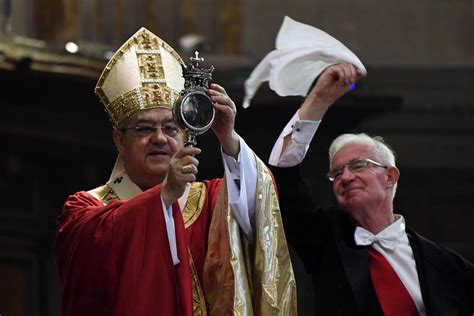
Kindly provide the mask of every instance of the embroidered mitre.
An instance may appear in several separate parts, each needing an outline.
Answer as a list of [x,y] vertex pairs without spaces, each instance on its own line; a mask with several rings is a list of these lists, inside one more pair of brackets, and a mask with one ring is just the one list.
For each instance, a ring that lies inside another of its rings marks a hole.
[[182,67],[184,63],[176,51],[164,41],[146,29],[142,28],[125,42],[109,61],[102,73],[95,88],[95,92],[99,97],[105,108],[114,127],[119,127],[138,111],[153,108],[165,108],[172,109],[173,104],[184,86],[184,79],[182,75]]

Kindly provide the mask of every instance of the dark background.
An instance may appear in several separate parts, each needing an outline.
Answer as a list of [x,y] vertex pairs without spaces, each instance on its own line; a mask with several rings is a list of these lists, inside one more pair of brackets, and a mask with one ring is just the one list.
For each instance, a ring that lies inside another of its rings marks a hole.
[[[471,0],[382,1],[301,0],[0,0],[0,233],[0,312],[2,316],[59,315],[59,291],[52,253],[57,226],[56,218],[66,197],[79,190],[88,190],[104,183],[109,177],[116,155],[111,139],[111,127],[101,105],[93,93],[95,83],[110,54],[143,25],[166,41],[186,59],[197,49],[216,70],[214,80],[225,86],[237,104],[241,103],[243,82],[255,65],[275,47],[275,38],[285,15],[323,30],[341,41],[357,55],[368,69],[368,75],[327,113],[303,165],[315,197],[324,205],[332,203],[331,188],[324,176],[327,170],[327,149],[332,139],[342,132],[366,132],[384,137],[397,151],[401,176],[395,203],[395,211],[403,213],[409,226],[432,240],[453,248],[474,262],[474,213],[472,206],[474,171],[474,8]],[[263,86],[248,110],[239,109],[236,129],[265,162],[277,136],[301,102],[301,98],[279,98]],[[218,143],[211,132],[197,139],[204,152],[201,156],[200,178],[222,176]],[[298,260],[295,256],[293,261],[297,278],[300,315],[312,315],[311,288]],[[67,53],[64,46],[68,41],[78,44],[78,53]]]
[[[105,112],[93,92],[95,81],[78,76],[32,71],[28,59],[14,62],[15,70],[0,70],[1,103],[0,134],[2,153],[0,160],[0,189],[2,202],[0,206],[0,312],[4,315],[59,315],[59,291],[53,257],[53,245],[57,227],[56,217],[61,211],[65,198],[76,191],[93,189],[107,181],[116,157],[116,153],[111,140],[112,129]],[[409,226],[431,239],[454,249],[474,261],[474,243],[472,202],[474,173],[473,152],[473,122],[474,110],[471,104],[449,100],[460,100],[459,91],[471,91],[474,71],[470,69],[431,70],[415,69],[369,69],[370,76],[358,83],[357,88],[338,101],[329,111],[319,129],[304,163],[305,174],[312,187],[314,195],[325,205],[333,202],[331,188],[324,176],[328,169],[327,150],[332,139],[342,132],[367,132],[385,137],[398,153],[398,164],[401,174],[398,191],[395,201],[395,210],[405,216]],[[275,95],[267,87],[262,87],[249,110],[243,110],[239,105],[236,130],[265,162],[279,133],[301,102],[302,98],[282,98]],[[220,177],[223,173],[217,140],[211,131],[198,137],[198,145],[202,150],[199,178]],[[242,101],[242,80],[248,73],[248,69],[240,69],[234,72],[216,73],[214,81],[223,84],[238,105]],[[301,315],[311,314],[311,288],[296,256],[294,262],[297,273]],[[420,90],[409,86],[419,72],[423,78],[451,77],[451,87],[440,92],[440,85],[433,79],[434,85]],[[430,106],[423,96],[428,98],[431,92],[446,103]],[[398,86],[385,93],[381,82],[397,82]],[[405,101],[418,99],[421,103],[408,106]]]

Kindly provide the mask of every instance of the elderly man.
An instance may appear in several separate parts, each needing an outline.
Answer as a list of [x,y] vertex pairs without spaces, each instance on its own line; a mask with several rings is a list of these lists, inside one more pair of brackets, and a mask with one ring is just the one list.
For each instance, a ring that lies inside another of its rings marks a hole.
[[295,283],[282,226],[272,180],[266,168],[234,130],[235,105],[221,86],[215,84],[207,91],[217,113],[212,128],[222,147],[226,178],[197,182],[199,147],[184,147],[185,133],[173,120],[171,108],[183,86],[182,69],[183,61],[171,47],[146,29],[141,29],[117,51],[105,68],[96,87],[96,92],[105,106],[114,127],[113,136],[119,155],[111,177],[107,184],[87,192],[79,192],[69,197],[65,203],[55,247],[55,255],[61,283],[63,315],[226,315],[231,314],[286,315],[295,313]]
[[372,138],[365,134],[344,134],[335,139],[329,149],[330,168],[327,175],[332,184],[338,207],[325,210],[318,208],[311,197],[296,165],[302,161],[319,123],[329,106],[349,88],[360,76],[360,72],[350,64],[339,64],[328,68],[321,76],[295,116],[284,129],[271,154],[270,163],[277,167],[272,168],[279,189],[281,206],[287,236],[302,259],[307,271],[312,274],[315,297],[315,315],[473,315],[474,310],[473,279],[473,265],[454,252],[428,240],[406,227],[403,216],[394,213],[393,201],[400,172],[396,166],[394,154],[379,136]]

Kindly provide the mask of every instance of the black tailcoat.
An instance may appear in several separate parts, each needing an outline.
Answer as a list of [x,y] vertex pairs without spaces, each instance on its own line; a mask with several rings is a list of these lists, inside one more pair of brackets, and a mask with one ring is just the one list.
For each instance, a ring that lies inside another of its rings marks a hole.
[[[299,167],[287,168],[270,167],[274,175],[278,187],[281,209],[287,238],[304,263],[307,272],[311,274],[314,288],[316,315],[383,315],[371,279],[369,268],[369,257],[367,247],[355,245],[354,239],[355,223],[337,207],[325,210],[317,208],[306,185],[302,180]],[[430,241],[411,230],[407,229],[408,238],[414,255],[423,299],[428,316],[454,316],[458,315],[474,316],[474,268],[472,264],[454,252]]]

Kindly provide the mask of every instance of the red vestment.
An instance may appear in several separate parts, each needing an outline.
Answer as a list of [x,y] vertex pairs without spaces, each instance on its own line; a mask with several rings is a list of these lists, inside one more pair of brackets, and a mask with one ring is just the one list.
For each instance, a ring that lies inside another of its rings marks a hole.
[[175,222],[178,257],[181,263],[173,266],[163,212],[159,185],[127,201],[115,200],[106,205],[88,193],[80,192],[69,197],[59,218],[60,227],[55,246],[55,256],[61,282],[63,312],[63,316],[150,315],[193,315],[191,271],[189,261],[188,248],[191,254],[198,276],[201,282],[206,251],[209,228],[215,203],[222,183],[222,178],[203,182],[207,188],[207,194],[199,217],[186,230],[181,211],[177,203],[173,203],[173,217]]

